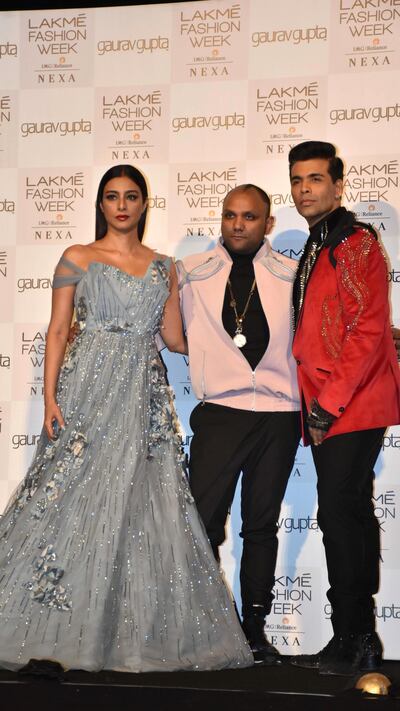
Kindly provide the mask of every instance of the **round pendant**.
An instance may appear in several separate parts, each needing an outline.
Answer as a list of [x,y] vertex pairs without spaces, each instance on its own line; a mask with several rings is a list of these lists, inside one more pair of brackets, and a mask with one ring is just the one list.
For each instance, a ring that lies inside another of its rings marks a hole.
[[246,336],[242,333],[236,333],[233,338],[233,340],[236,346],[240,348],[241,348],[245,345],[247,341]]

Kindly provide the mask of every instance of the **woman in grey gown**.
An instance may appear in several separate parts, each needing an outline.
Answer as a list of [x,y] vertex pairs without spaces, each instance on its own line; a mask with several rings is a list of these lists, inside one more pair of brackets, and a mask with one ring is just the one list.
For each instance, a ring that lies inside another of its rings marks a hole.
[[[31,466],[0,521],[0,666],[17,670],[32,660],[54,660],[65,669],[140,671],[202,670],[250,666],[253,660],[191,497],[184,472],[182,450],[172,398],[156,346],[159,329],[167,348],[181,353],[185,347],[179,308],[175,268],[172,261],[141,244],[147,207],[147,185],[141,173],[131,166],[114,166],[100,181],[96,206],[96,242],[68,247],[57,266],[54,279],[52,314],[47,337],[45,367],[45,425]],[[74,307],[80,326],[79,334],[64,356]]]

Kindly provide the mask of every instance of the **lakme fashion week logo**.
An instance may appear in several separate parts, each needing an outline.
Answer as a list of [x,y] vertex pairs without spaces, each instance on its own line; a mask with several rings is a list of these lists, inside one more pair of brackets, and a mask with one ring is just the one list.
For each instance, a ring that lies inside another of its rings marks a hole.
[[[270,81],[254,82],[252,88],[253,99],[251,120],[255,124],[251,127],[252,157],[259,157],[260,148],[265,157],[286,153],[296,143],[305,138],[312,132],[318,132],[321,120],[321,89],[318,81],[288,80],[288,82],[275,84]],[[253,131],[255,138],[252,139]]]
[[217,47],[232,46],[232,34],[240,32],[240,26],[241,8],[239,2],[229,7],[225,8],[217,7],[205,9],[197,9],[192,12],[188,9],[180,12],[180,35],[188,38],[188,41],[193,48]]
[[360,202],[372,202],[383,201],[388,202],[394,199],[399,186],[399,161],[396,159],[388,161],[381,161],[377,160],[357,163],[352,163],[347,170],[344,182],[344,196],[345,200],[352,204]]
[[75,84],[77,79],[76,64],[82,44],[86,42],[88,34],[87,25],[87,16],[83,13],[70,16],[42,17],[38,20],[36,14],[28,18],[27,37],[28,44],[35,48],[39,57],[43,60],[36,75],[36,80],[38,84],[50,85]]
[[6,251],[0,251],[0,278],[7,278],[8,272],[8,255]]
[[172,120],[172,129],[174,134],[187,129],[200,129],[209,128],[214,131],[225,130],[235,127],[245,128],[245,118],[244,114],[240,114],[236,113],[223,115],[222,114],[197,116],[188,116],[174,117]]
[[97,55],[102,56],[112,53],[127,52],[133,52],[139,54],[152,54],[155,52],[168,52],[169,48],[169,38],[158,35],[157,37],[152,37],[100,40],[97,44]]
[[318,82],[314,81],[300,86],[293,85],[285,86],[275,86],[270,89],[266,89],[258,88],[256,92],[256,111],[264,116],[265,122],[268,127],[275,126],[290,126],[310,123],[310,112],[314,110],[318,110],[319,104],[319,87]]
[[153,135],[156,127],[160,128],[163,117],[163,95],[160,89],[150,90],[143,89],[137,92],[113,94],[102,94],[100,110],[102,123],[111,131],[113,144],[111,158],[115,160],[126,159],[151,159],[155,148]]
[[43,365],[45,352],[46,332],[42,331],[36,331],[32,330],[30,333],[26,331],[22,331],[21,337],[20,352],[24,359],[29,361],[35,368],[41,368]]
[[221,212],[223,201],[227,193],[238,185],[238,166],[230,166],[217,169],[193,168],[182,168],[177,172],[176,181],[176,194],[185,215],[185,232],[188,237],[205,237],[217,238],[219,234]]
[[177,173],[177,196],[183,198],[188,208],[221,208],[225,195],[237,185],[237,168],[233,166],[229,168],[221,170],[190,170],[186,172],[182,170]]
[[239,2],[224,7],[220,6],[193,9],[189,7],[179,12],[178,27],[178,40],[190,54],[186,63],[187,77],[192,79],[201,78],[209,79],[232,76],[232,53],[236,39],[241,33],[241,6]]
[[400,4],[399,0],[340,0],[339,5],[339,22],[347,26],[352,37],[373,37],[387,34],[394,35],[395,30],[394,25],[395,21],[400,17]]
[[[45,352],[46,336],[46,331],[37,330],[33,327],[26,327],[21,333],[19,347],[19,351],[25,373],[26,381],[24,387],[28,386],[30,396],[41,396],[43,393],[43,368]],[[19,391],[19,397],[22,398],[22,391]]]
[[76,225],[71,223],[76,219],[76,214],[85,199],[85,178],[82,172],[61,174],[43,174],[36,176],[30,175],[25,177],[24,190],[24,196],[25,204],[30,205],[33,215],[34,224],[30,224],[30,230],[35,241],[46,243],[49,241],[72,240]]
[[57,135],[62,137],[69,136],[75,136],[81,133],[92,133],[92,125],[91,121],[83,119],[72,121],[59,121],[37,122],[23,122],[20,127],[21,135],[24,139],[30,136],[35,136],[44,134],[49,135]]
[[4,434],[3,433],[4,421],[5,417],[4,419],[5,412],[4,411],[4,406],[1,406],[0,404],[0,435]]
[[14,97],[8,94],[0,94],[0,165],[6,165],[7,161],[7,157],[13,153],[16,126],[14,118]]
[[297,632],[296,617],[301,617],[305,612],[305,607],[312,604],[313,597],[312,590],[313,584],[311,572],[304,571],[298,575],[282,575],[276,577],[273,591],[274,597],[271,609],[272,614],[281,617],[281,622],[277,623],[270,622],[271,617],[268,618],[267,630],[270,641],[274,644],[284,648],[298,648],[302,645],[300,636]]
[[387,490],[375,496],[372,496],[372,500],[374,508],[375,515],[379,522],[381,530],[385,533],[385,524],[395,519],[396,517],[396,494],[394,490]]
[[309,44],[317,40],[322,41],[326,41],[328,36],[328,31],[326,27],[317,25],[309,28],[284,29],[257,31],[253,32],[251,36],[251,41],[252,47],[256,48],[262,45],[280,43],[291,43],[297,45],[302,43]]
[[351,42],[351,52],[346,52],[348,68],[360,68],[365,67],[370,68],[383,67],[391,64],[392,54],[397,49],[398,39],[398,31],[396,25],[400,16],[400,5],[399,0],[339,0],[338,17],[339,25],[346,29]]
[[0,125],[2,128],[3,124],[9,124],[11,120],[11,97],[8,95],[0,95]]
[[399,186],[399,161],[396,159],[385,161],[374,158],[361,162],[354,162],[349,165],[344,181],[344,199],[353,207],[358,219],[369,223],[382,234],[386,232],[390,234],[391,227],[393,230],[393,209],[391,205],[396,203]]

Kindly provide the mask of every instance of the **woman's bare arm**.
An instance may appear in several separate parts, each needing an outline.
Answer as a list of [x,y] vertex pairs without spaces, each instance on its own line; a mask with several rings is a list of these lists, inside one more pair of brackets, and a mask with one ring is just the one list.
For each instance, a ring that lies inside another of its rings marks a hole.
[[74,305],[74,298],[75,286],[66,286],[53,290],[52,303],[52,312],[47,334],[45,355],[44,378],[44,402],[45,406],[44,427],[50,439],[54,437],[53,424],[55,420],[61,428],[65,425],[64,420],[60,409],[56,401],[56,389],[59,372],[64,356],[70,328]]

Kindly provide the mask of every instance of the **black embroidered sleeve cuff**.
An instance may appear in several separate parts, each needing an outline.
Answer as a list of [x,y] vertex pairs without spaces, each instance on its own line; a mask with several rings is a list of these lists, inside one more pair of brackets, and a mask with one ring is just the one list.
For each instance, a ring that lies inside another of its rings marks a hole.
[[328,431],[331,426],[335,420],[337,418],[329,412],[325,410],[321,407],[316,399],[313,399],[311,403],[311,408],[306,420],[308,426],[325,431]]

